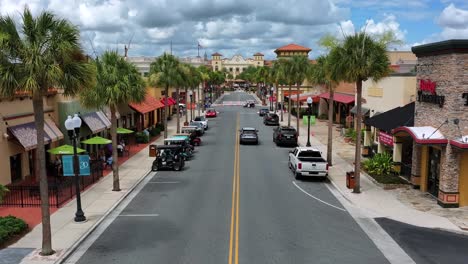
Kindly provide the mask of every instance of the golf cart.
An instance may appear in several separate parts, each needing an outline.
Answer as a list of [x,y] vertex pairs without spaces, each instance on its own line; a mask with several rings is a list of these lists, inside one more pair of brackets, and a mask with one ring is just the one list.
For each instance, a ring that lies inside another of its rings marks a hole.
[[175,171],[179,171],[182,170],[185,164],[184,158],[182,156],[183,150],[182,146],[174,145],[150,145],[150,151],[152,147],[155,158],[152,164],[152,171],[157,171],[163,169],[171,169]]
[[194,146],[190,145],[189,138],[187,137],[172,137],[164,140],[164,145],[174,145],[181,146],[182,148],[182,155],[185,159],[186,160],[190,159],[193,155]]
[[191,131],[187,131],[181,131],[181,133],[173,135],[176,136],[188,136],[190,140],[190,145],[195,146],[200,146],[201,144],[201,140],[200,138],[196,136],[196,134],[195,130]]

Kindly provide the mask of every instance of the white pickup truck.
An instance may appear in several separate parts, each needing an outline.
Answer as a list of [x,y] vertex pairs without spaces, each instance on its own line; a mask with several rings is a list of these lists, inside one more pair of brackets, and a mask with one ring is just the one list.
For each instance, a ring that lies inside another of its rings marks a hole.
[[294,172],[296,180],[302,176],[320,177],[324,177],[328,176],[328,164],[326,160],[322,156],[320,151],[314,148],[310,147],[297,147],[290,151],[289,154],[288,164],[290,169]]

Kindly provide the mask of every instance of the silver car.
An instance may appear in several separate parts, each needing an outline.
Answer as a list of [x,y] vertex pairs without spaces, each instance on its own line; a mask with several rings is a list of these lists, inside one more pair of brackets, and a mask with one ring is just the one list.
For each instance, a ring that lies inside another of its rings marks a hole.
[[202,116],[199,116],[195,117],[195,118],[193,122],[198,122],[202,124],[205,130],[209,129],[208,128],[208,119],[206,117]]
[[245,127],[240,130],[240,140],[239,138],[240,144],[252,143],[250,144],[258,144],[258,133],[257,135],[258,130],[254,128],[246,127]]

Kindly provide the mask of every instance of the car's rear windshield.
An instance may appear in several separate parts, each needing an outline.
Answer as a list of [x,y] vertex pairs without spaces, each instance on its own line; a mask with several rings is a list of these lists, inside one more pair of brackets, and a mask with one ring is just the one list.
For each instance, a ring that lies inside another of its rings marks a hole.
[[202,121],[204,120],[200,117],[197,117],[193,120],[196,121]]
[[294,133],[297,131],[294,129],[281,129],[282,132],[287,133]]
[[300,151],[298,155],[298,157],[321,157],[321,156],[320,152],[316,151]]

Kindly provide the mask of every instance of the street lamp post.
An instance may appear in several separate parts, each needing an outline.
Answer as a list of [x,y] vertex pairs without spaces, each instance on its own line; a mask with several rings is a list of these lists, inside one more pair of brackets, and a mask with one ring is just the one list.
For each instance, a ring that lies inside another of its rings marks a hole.
[[273,102],[274,104],[273,99],[274,89],[273,85],[270,89],[270,111],[271,111],[275,110],[273,108]]
[[189,91],[190,101],[190,120],[193,121],[193,111],[192,113],[193,109],[192,109],[193,107],[193,101],[192,99],[193,95],[193,91],[191,90]]
[[308,138],[306,146],[309,147],[311,146],[310,139],[310,122],[311,110],[312,102],[313,102],[311,97],[310,96],[307,98],[308,110]]
[[82,222],[86,220],[84,213],[81,206],[81,200],[79,182],[79,162],[77,152],[77,139],[79,138],[79,134],[82,121],[80,117],[76,114],[74,114],[74,117],[68,116],[68,117],[64,124],[68,132],[68,135],[73,144],[73,164],[75,183],[76,198],[77,204],[77,209],[75,215],[74,222]]

